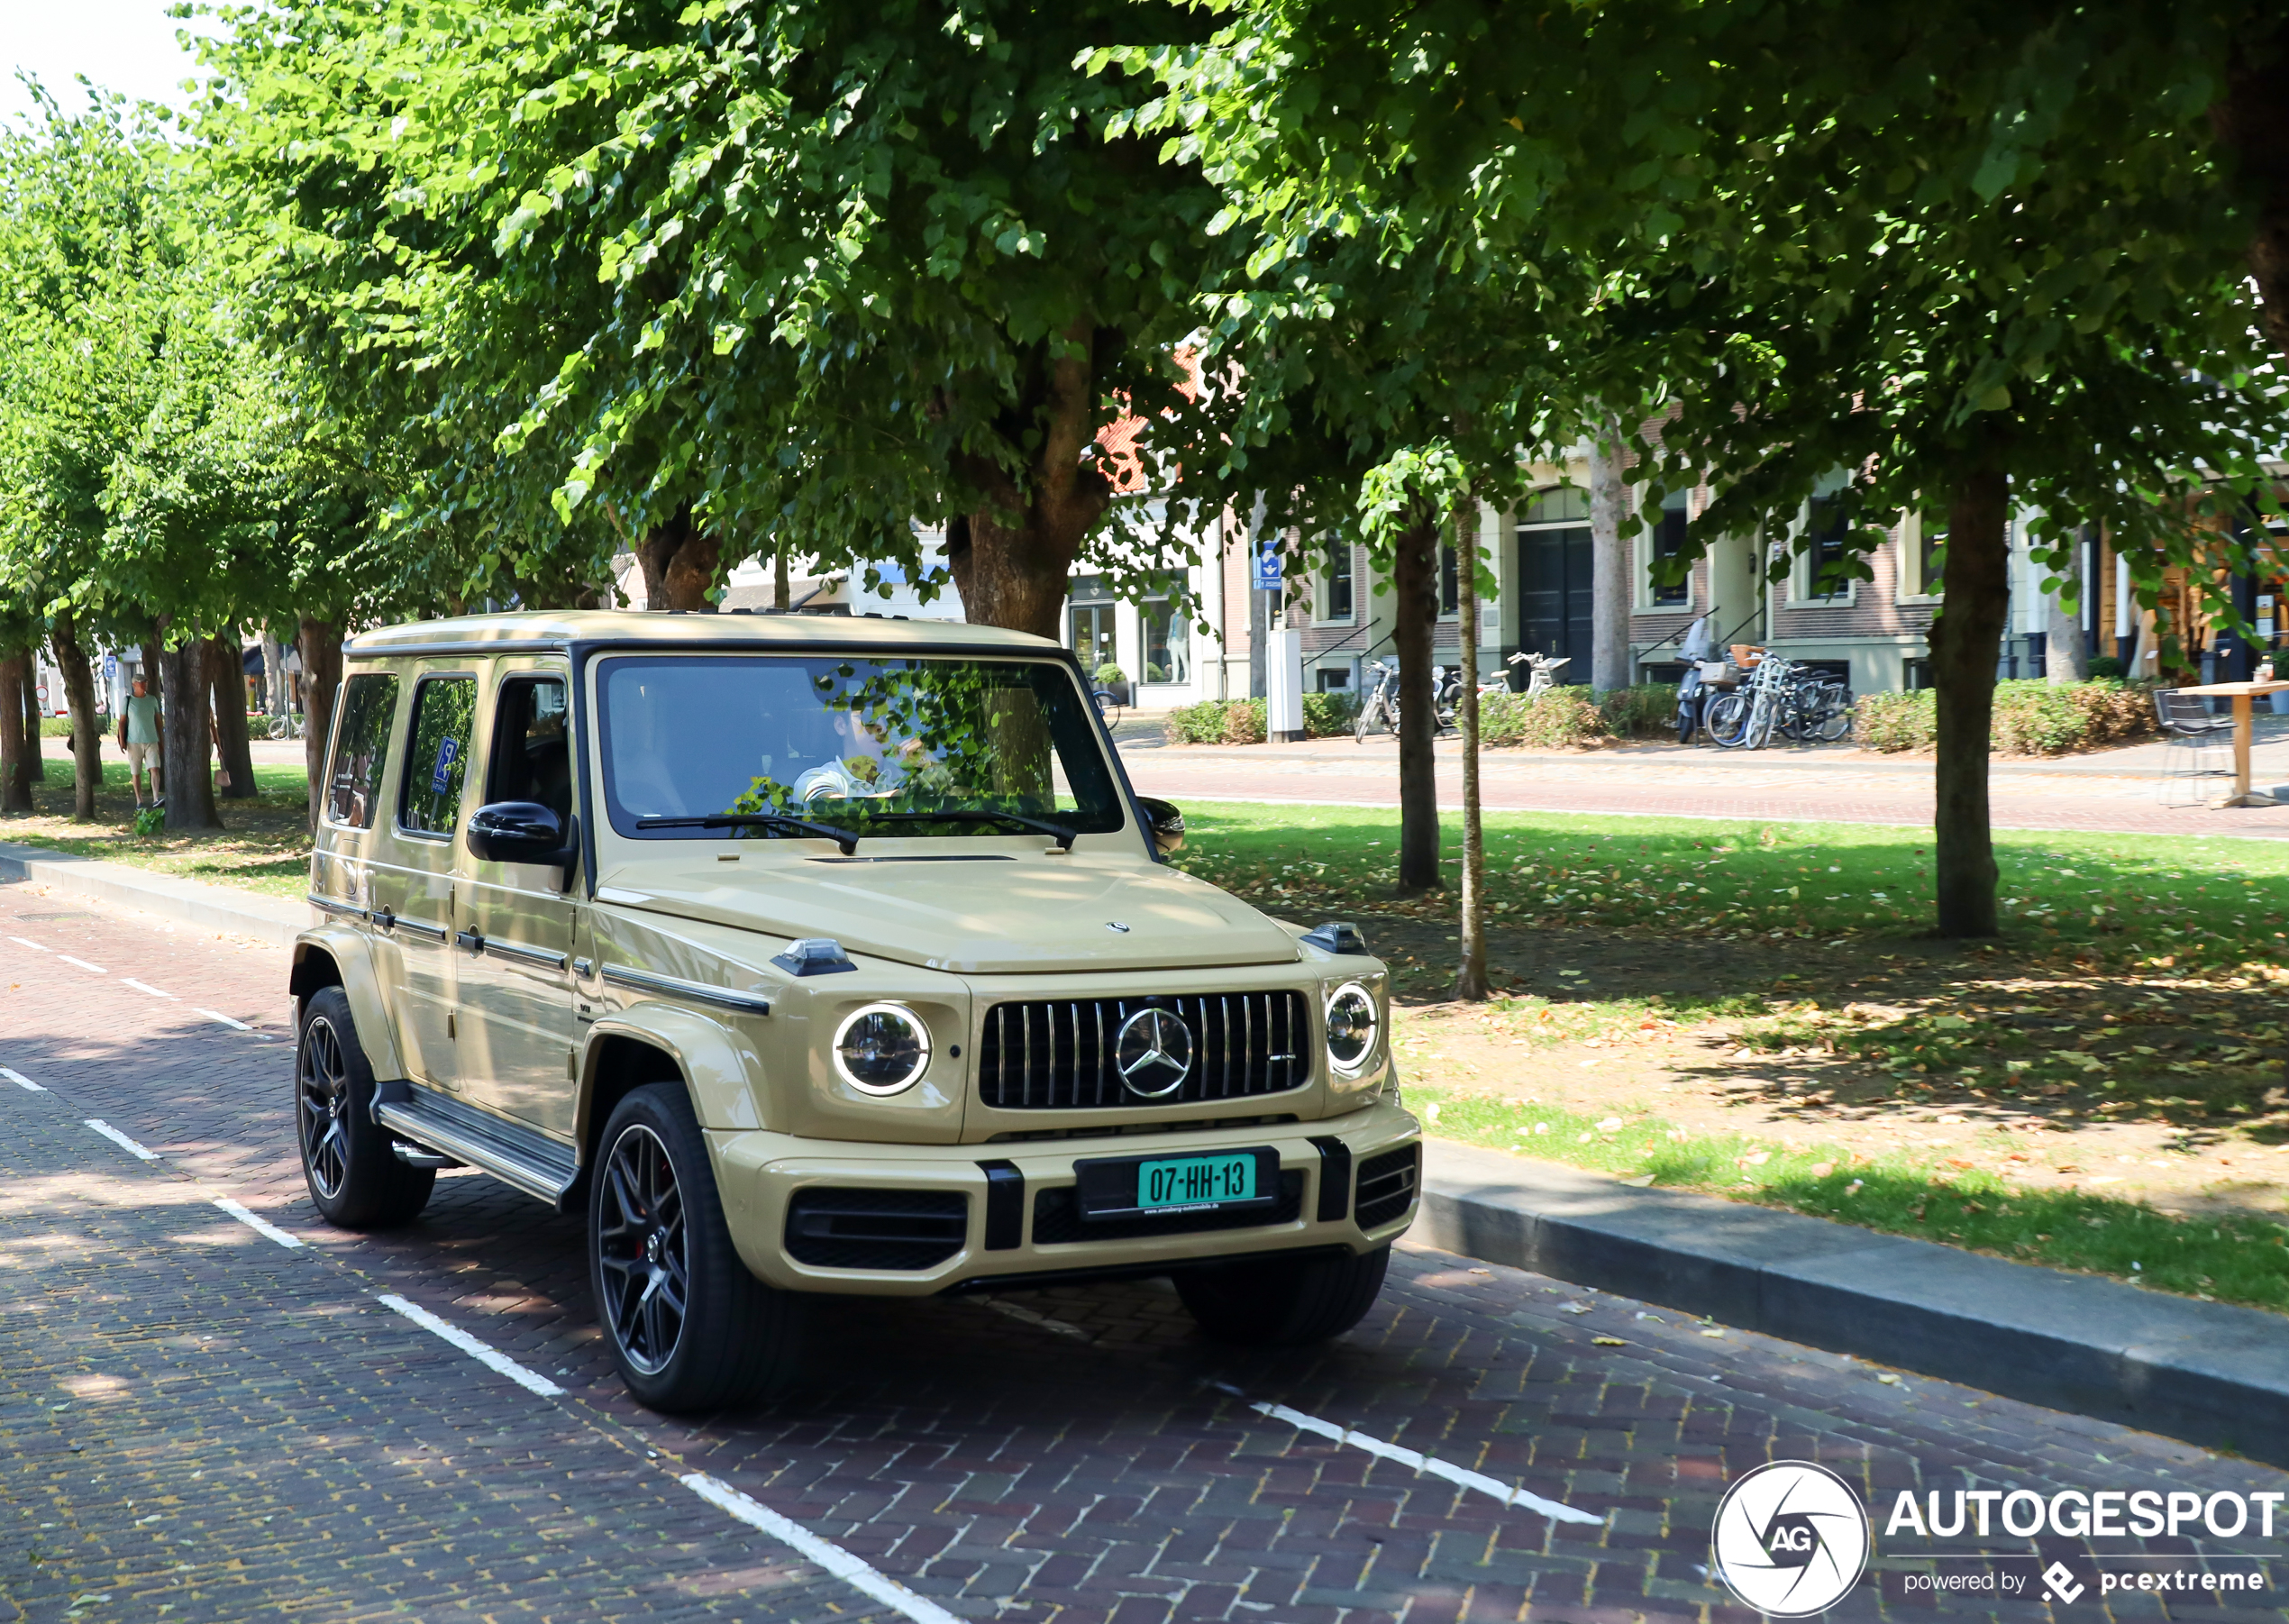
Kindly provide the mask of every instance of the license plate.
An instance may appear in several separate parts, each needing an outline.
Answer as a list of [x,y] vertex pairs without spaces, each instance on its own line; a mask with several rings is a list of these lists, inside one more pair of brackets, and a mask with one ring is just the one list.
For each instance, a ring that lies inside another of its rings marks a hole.
[[1279,1172],[1278,1153],[1271,1149],[1254,1149],[1172,1156],[1109,1159],[1076,1163],[1076,1177],[1081,1213],[1087,1218],[1171,1215],[1245,1209],[1272,1205]]

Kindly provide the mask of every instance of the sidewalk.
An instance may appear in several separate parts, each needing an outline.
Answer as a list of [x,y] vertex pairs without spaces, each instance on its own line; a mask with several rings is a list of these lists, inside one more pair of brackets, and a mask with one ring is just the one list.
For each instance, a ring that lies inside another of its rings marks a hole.
[[307,902],[202,882],[25,844],[0,842],[0,883],[25,881],[174,921],[287,947],[309,923],[313,913]]
[[[1490,749],[1482,759],[1482,799],[1487,809],[1667,817],[1840,822],[1928,827],[1934,809],[1934,762],[1833,745],[1752,752],[1640,743],[1582,753]],[[2160,805],[2164,744],[2155,742],[2066,758],[1995,761],[1989,769],[1993,824],[2005,828],[2289,838],[2289,806],[2222,810]],[[1397,807],[1397,742],[1383,734],[1361,744],[1346,738],[1247,746],[1153,746],[1149,741],[1123,740],[1121,755],[1139,791],[1172,799]],[[2289,718],[2265,718],[2253,755],[2256,784],[2289,782]],[[1460,742],[1448,738],[1435,747],[1441,808],[1460,808]]]

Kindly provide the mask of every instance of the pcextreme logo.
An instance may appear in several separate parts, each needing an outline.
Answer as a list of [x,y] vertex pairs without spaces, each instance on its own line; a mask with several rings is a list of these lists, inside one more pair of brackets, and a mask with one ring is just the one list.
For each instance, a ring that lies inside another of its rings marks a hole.
[[1868,1560],[1872,1535],[1867,1512],[1854,1490],[1838,1474],[1811,1462],[1783,1461],[1762,1465],[1736,1481],[1720,1501],[1712,1532],[1712,1567],[1723,1583],[1746,1606],[1772,1617],[1798,1618],[1823,1611],[1843,1598],[1860,1579]]

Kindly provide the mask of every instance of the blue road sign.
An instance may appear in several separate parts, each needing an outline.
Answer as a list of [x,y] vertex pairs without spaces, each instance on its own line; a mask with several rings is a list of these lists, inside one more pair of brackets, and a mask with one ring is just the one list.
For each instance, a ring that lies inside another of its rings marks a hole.
[[1282,553],[1276,537],[1259,542],[1255,557],[1254,584],[1259,589],[1276,591],[1281,588],[1282,581]]

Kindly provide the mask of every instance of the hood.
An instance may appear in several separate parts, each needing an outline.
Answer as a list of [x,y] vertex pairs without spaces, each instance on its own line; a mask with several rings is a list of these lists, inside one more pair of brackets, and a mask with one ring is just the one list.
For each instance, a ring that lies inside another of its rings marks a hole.
[[1287,930],[1211,885],[1169,868],[1091,855],[940,858],[807,859],[725,864],[658,860],[624,867],[599,883],[599,900],[794,938],[832,936],[849,951],[958,973],[1043,972],[1293,963],[1300,953]]

